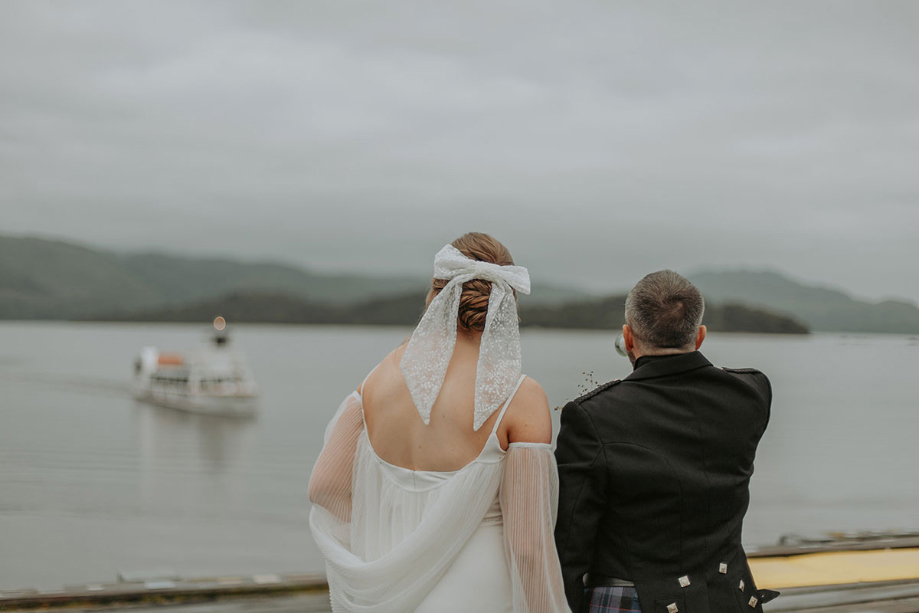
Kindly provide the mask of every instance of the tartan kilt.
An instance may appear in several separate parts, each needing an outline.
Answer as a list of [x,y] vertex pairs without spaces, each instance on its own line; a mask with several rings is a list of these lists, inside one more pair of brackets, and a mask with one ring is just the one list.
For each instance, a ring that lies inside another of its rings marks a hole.
[[637,592],[634,587],[589,587],[585,592],[588,609],[588,613],[640,613],[641,609]]

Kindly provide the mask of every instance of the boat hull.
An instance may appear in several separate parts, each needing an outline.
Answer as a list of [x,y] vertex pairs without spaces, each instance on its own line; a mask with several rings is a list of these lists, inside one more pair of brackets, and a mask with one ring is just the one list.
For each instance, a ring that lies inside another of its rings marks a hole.
[[242,417],[251,417],[256,414],[257,404],[257,398],[253,395],[230,395],[217,396],[198,394],[190,394],[172,390],[148,389],[136,390],[135,398],[140,401],[151,404],[197,414],[219,416]]

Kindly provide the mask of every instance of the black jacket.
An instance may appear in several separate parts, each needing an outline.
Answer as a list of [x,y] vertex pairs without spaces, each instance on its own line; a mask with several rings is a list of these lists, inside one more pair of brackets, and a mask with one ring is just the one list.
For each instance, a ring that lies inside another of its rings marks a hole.
[[768,422],[772,393],[767,376],[753,369],[723,369],[714,367],[700,352],[694,352],[675,356],[640,358],[633,373],[623,380],[610,382],[564,406],[556,452],[560,481],[559,510],[556,537],[568,601],[575,613],[584,609],[584,573],[590,578],[616,578],[635,582],[643,613],[673,611],[673,605],[682,613],[760,612],[762,595],[756,591],[741,545],[742,522],[749,503],[749,484],[756,448]]

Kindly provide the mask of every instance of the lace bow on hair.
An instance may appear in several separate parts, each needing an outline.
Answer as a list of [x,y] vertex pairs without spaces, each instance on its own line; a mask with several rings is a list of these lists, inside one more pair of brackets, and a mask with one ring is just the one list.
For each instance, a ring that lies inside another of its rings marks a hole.
[[401,361],[400,367],[414,402],[424,423],[429,424],[432,407],[441,389],[456,341],[458,312],[464,283],[474,279],[481,279],[492,283],[477,367],[475,387],[474,430],[478,430],[490,416],[508,397],[521,374],[521,348],[516,303],[512,289],[525,294],[530,294],[530,281],[527,269],[519,266],[505,266],[469,259],[452,245],[446,245],[435,255],[433,278],[449,281],[433,300],[414,331]]

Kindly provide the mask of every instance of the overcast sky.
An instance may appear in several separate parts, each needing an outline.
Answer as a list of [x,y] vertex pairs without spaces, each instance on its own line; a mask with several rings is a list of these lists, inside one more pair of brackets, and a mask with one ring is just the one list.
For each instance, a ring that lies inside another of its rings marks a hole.
[[518,263],[530,267],[534,282],[562,282],[602,289],[626,289],[646,272],[667,267],[687,272],[700,268],[771,268],[872,298],[919,295],[919,2],[835,1],[786,3],[696,2],[478,2],[467,0],[408,2],[57,1],[3,0],[0,11],[0,233],[62,237],[102,247],[278,259],[319,269],[426,273],[436,249],[469,229],[490,232],[509,246]]

